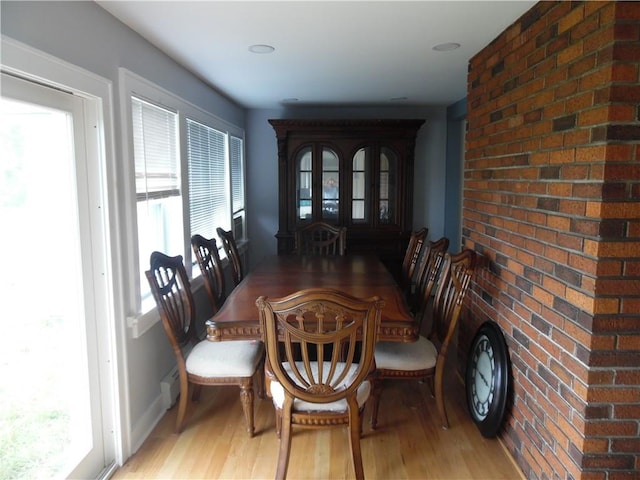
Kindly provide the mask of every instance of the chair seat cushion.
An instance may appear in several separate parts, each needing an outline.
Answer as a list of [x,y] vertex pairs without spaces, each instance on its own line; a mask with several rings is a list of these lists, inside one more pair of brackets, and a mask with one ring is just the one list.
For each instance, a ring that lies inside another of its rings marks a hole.
[[[346,399],[344,399],[328,403],[313,403],[295,399],[293,405],[293,410],[298,412],[311,411],[346,412],[348,407]],[[274,379],[270,383],[270,391],[275,407],[281,408],[284,402],[285,395],[285,391],[282,385]],[[358,388],[356,397],[359,407],[362,407],[369,397],[371,392],[371,386],[369,381],[365,380]],[[282,365],[293,380],[295,377],[287,361]],[[347,379],[356,372],[358,365],[354,364],[349,368],[349,372],[346,377]],[[304,372],[303,362],[295,362],[299,370]],[[330,362],[324,362],[324,372],[328,371],[330,367]],[[312,363],[312,371],[317,375],[317,363]],[[337,371],[341,370],[338,366]],[[299,383],[296,378],[296,383],[301,384]]]
[[195,345],[186,358],[186,369],[188,373],[203,377],[249,377],[254,374],[264,352],[264,343],[257,341],[225,341],[215,342],[204,340]]
[[434,344],[425,337],[421,336],[417,341],[411,343],[393,342],[379,342],[375,348],[375,360],[377,369],[381,369],[407,371],[413,371],[429,369],[435,367],[438,353]]

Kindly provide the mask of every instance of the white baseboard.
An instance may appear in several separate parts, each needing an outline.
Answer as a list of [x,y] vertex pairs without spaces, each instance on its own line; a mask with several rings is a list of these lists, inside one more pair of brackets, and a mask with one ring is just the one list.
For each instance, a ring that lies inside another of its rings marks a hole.
[[145,412],[140,416],[132,427],[131,434],[131,456],[139,449],[158,423],[166,413],[166,410],[163,403],[162,395],[158,395]]

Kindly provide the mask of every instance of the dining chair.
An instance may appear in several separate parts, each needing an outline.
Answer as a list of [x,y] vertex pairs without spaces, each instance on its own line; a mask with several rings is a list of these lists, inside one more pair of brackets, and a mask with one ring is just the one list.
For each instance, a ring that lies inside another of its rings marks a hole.
[[346,227],[337,227],[324,222],[314,222],[296,230],[295,237],[296,252],[301,255],[344,255],[346,247]]
[[194,254],[203,278],[206,291],[214,314],[221,308],[226,298],[226,285],[223,268],[215,238],[208,239],[198,234],[192,236],[191,243]]
[[364,478],[360,440],[362,428],[362,413],[371,390],[370,376],[374,369],[373,354],[383,301],[377,297],[360,299],[334,289],[315,288],[298,291],[282,298],[258,297],[257,302],[266,346],[267,358],[265,369],[267,392],[272,398],[276,412],[276,432],[280,438],[276,479],[286,478],[291,446],[292,426],[319,428],[347,425],[356,479]]
[[244,277],[243,269],[241,259],[233,231],[226,231],[219,226],[216,230],[221,241],[227,257],[232,268],[233,280],[236,287],[241,282]]
[[380,398],[384,380],[405,380],[428,379],[435,397],[443,428],[448,428],[449,424],[443,396],[443,386],[447,354],[453,338],[461,312],[463,304],[476,263],[476,253],[471,250],[464,250],[457,254],[446,253],[443,267],[432,309],[432,327],[428,336],[420,336],[416,342],[411,343],[389,342],[380,342],[375,347],[376,375],[373,382],[371,428],[376,429]]
[[414,275],[416,266],[418,263],[423,246],[427,236],[428,230],[426,227],[425,227],[413,232],[410,237],[401,268],[399,285],[406,291],[409,291],[412,285]]
[[421,323],[424,314],[434,288],[437,282],[445,252],[447,251],[450,242],[447,237],[442,237],[435,241],[428,241],[425,246],[416,276],[415,289],[409,293],[408,300],[409,306],[417,321]]
[[150,268],[146,274],[161,317],[165,332],[176,356],[180,382],[180,396],[175,428],[176,433],[181,433],[187,407],[190,386],[193,386],[193,401],[198,399],[202,385],[239,385],[241,401],[249,435],[253,437],[254,429],[254,376],[258,379],[259,393],[263,397],[263,383],[259,375],[264,358],[264,343],[257,341],[232,341],[214,342],[206,340],[197,341],[194,301],[182,256],[171,257],[159,252],[152,252],[150,259]]

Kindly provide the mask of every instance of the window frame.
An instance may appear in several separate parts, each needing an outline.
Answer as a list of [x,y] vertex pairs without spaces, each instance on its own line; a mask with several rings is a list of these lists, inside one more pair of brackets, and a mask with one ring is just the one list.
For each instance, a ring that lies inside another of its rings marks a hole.
[[[126,265],[135,265],[135,268],[128,268],[123,274],[126,284],[124,288],[125,300],[129,314],[127,322],[132,329],[134,338],[141,335],[155,324],[160,319],[151,296],[142,298],[140,282],[138,243],[137,200],[135,180],[135,163],[132,127],[132,96],[172,111],[178,113],[178,141],[183,217],[184,262],[191,279],[195,278],[194,287],[199,285],[199,270],[188,267],[195,265],[190,244],[191,232],[190,220],[187,133],[187,118],[224,133],[226,137],[227,149],[226,168],[227,190],[229,197],[228,228],[233,228],[234,222],[232,181],[230,172],[229,143],[230,135],[242,140],[242,165],[246,167],[245,147],[246,143],[244,129],[230,123],[124,68],[119,68],[119,96],[123,157],[121,164],[124,182],[123,209],[125,224],[125,251],[123,255]],[[243,189],[244,197],[242,202],[244,206],[243,238],[237,238],[239,245],[247,242],[246,219],[246,168],[244,168]]]

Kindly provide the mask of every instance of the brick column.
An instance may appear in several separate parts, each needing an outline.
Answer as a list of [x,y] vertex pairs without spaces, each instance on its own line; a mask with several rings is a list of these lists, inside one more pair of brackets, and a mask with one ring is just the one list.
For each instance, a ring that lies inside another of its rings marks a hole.
[[640,146],[640,2],[539,2],[471,60],[468,79],[468,121],[463,202],[463,244],[484,255],[486,266],[475,277],[466,324],[459,334],[463,353],[479,323],[490,318],[498,322],[508,339],[514,384],[507,421],[501,436],[528,478],[629,479],[640,473]]

